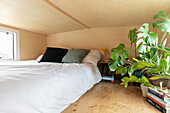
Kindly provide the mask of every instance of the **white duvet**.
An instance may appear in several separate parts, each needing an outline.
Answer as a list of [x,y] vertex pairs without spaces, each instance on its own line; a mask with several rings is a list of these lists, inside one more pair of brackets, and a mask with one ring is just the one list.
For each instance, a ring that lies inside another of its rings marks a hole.
[[0,113],[59,113],[72,103],[74,102],[88,90],[93,87],[93,85],[97,83],[101,80],[101,76],[99,71],[97,67],[91,64],[80,64],[72,63],[74,64],[51,63],[37,63],[32,61],[30,62],[12,62],[8,63],[4,62],[0,62]]

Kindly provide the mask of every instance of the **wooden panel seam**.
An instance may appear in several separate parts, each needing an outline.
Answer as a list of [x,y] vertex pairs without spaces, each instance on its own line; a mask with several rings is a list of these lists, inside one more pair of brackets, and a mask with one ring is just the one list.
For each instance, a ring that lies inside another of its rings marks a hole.
[[50,1],[48,0],[43,0],[48,4],[62,13],[73,20],[87,28],[90,29],[90,27],[86,25],[71,15],[66,12],[62,9]]

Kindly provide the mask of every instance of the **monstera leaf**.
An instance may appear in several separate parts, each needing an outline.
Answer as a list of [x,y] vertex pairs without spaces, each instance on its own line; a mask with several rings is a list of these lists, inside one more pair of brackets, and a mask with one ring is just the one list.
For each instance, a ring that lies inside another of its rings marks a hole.
[[144,37],[142,38],[146,38],[148,35],[149,28],[149,24],[148,23],[144,23],[140,28],[138,31],[141,33],[138,33],[137,37],[139,38],[137,39]]
[[157,27],[157,28],[163,32],[168,32],[170,35],[170,20],[166,14],[162,11],[158,12],[154,17],[153,20],[160,18],[162,18],[162,20],[157,21],[152,24],[153,28]]
[[156,46],[158,42],[158,34],[154,32],[150,32],[148,33],[149,39],[150,46],[151,45]]
[[148,48],[149,47],[147,47],[143,44],[150,43],[148,41],[149,37],[148,34],[149,28],[149,24],[148,23],[144,23],[140,28],[138,31],[139,32],[137,36],[137,40],[138,39],[136,43],[137,47],[137,51],[139,51],[141,53],[146,52]]

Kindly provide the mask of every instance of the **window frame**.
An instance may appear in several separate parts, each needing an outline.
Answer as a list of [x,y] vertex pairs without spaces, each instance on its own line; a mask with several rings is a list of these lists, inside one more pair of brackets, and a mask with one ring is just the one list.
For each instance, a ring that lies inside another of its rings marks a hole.
[[12,28],[1,27],[0,25],[0,30],[6,32],[10,32],[14,33],[14,60],[20,60],[20,41],[19,38],[20,40],[19,34],[19,30],[11,29]]

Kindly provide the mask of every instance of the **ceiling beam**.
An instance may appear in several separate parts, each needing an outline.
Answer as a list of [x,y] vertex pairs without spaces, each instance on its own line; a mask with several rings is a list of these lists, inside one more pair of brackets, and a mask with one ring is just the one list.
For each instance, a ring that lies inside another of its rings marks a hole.
[[60,8],[56,5],[55,4],[48,0],[43,0],[48,4],[62,13],[73,20],[87,28],[90,29],[90,27],[80,21],[71,15],[66,12],[62,9]]

